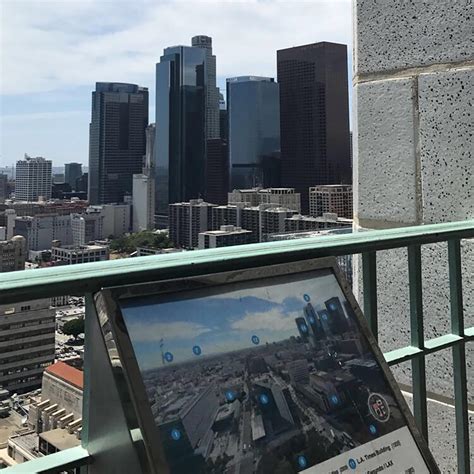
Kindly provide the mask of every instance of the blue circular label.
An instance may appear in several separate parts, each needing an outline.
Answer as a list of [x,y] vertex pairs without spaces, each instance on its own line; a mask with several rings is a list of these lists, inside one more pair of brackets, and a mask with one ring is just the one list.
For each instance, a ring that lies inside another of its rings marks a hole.
[[337,396],[338,395],[332,395],[330,399],[332,404],[334,405],[338,405],[339,404],[339,400]]
[[181,437],[181,432],[177,429],[173,429],[171,432],[171,438],[176,441],[178,441]]
[[376,429],[375,425],[371,424],[370,426],[369,424],[369,430],[372,435],[375,435],[377,432],[377,427]]
[[174,357],[173,358],[173,354],[169,352],[165,352],[164,357],[167,362],[172,362]]
[[263,394],[262,393],[259,397],[260,403],[263,405],[265,405],[269,403],[269,399],[267,395]]
[[325,321],[327,321],[328,317],[326,313],[323,313],[322,315],[322,319]]
[[307,461],[305,457],[306,456],[301,455],[299,456],[298,456],[297,460],[299,467],[304,468],[307,466]]
[[315,322],[315,318],[312,316],[310,316],[309,319],[310,324],[314,324]]
[[306,302],[309,302],[310,300],[310,296],[308,294],[304,294],[303,297]]
[[329,307],[331,310],[336,310],[336,305],[334,304],[330,304]]
[[260,341],[259,337],[255,335],[253,335],[251,339],[252,343],[256,345],[258,345]]
[[348,466],[352,469],[356,469],[357,465],[356,461],[355,460],[351,458],[348,462]]
[[235,399],[235,393],[233,391],[229,390],[230,391],[226,391],[225,396],[228,401],[234,401]]
[[192,350],[195,355],[201,355],[202,351],[200,347],[201,346],[195,345]]

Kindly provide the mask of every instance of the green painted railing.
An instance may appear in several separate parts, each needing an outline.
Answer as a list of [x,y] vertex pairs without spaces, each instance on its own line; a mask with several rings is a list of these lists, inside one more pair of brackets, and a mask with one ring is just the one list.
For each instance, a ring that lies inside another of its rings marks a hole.
[[[250,245],[77,265],[31,271],[0,274],[0,300],[2,304],[68,294],[89,295],[102,287],[161,280],[179,277],[200,275],[322,257],[355,254],[362,254],[363,285],[364,289],[363,309],[375,338],[378,332],[377,315],[377,252],[397,248],[408,248],[411,335],[411,345],[384,354],[390,366],[410,360],[412,365],[414,415],[421,432],[428,439],[428,420],[425,363],[425,356],[451,347],[453,355],[454,389],[457,442],[458,473],[470,474],[469,427],[465,344],[474,340],[474,327],[464,328],[461,264],[461,239],[474,238],[474,220],[460,222],[392,229],[278,242],[263,243]],[[451,313],[451,332],[435,339],[424,340],[423,324],[421,245],[446,241],[448,246]],[[7,473],[58,472],[78,466],[84,466],[81,471],[87,472],[87,464],[94,463],[85,446],[68,450],[7,469]],[[88,379],[87,373],[92,367],[84,367],[86,384]]]

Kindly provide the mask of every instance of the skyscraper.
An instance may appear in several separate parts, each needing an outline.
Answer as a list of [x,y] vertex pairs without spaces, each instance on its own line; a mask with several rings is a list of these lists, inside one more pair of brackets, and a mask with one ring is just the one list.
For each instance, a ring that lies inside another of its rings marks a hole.
[[52,183],[52,162],[41,157],[32,158],[25,154],[24,160],[17,161],[16,166],[15,195],[16,200],[31,201],[37,201],[41,198],[46,200],[51,199]]
[[80,163],[66,163],[65,166],[65,183],[69,184],[70,185],[72,190],[76,190],[76,180],[82,176],[82,164]]
[[199,35],[192,38],[192,46],[196,48],[202,48],[205,52],[205,65],[206,101],[205,111],[206,119],[206,138],[207,140],[220,138],[219,104],[219,90],[216,85],[216,56],[212,54],[212,38],[204,35]]
[[264,157],[268,157],[280,149],[279,96],[279,87],[273,78],[249,76],[243,76],[227,79],[227,102],[229,134],[228,138],[230,169],[230,183],[231,189],[243,189],[258,186],[278,186],[279,183],[270,183],[264,179]]
[[325,42],[321,42],[277,51],[278,80],[280,88],[281,163],[282,167],[282,185],[294,187],[302,195],[302,213],[308,213],[308,187],[323,184],[351,183],[347,70],[347,45]]
[[159,63],[156,64],[156,144],[155,148],[156,198],[156,215],[167,216],[169,203],[183,202],[204,196],[206,176],[206,129],[205,123],[206,87],[206,49],[186,46],[173,46],[165,49]]
[[133,84],[119,83],[104,83],[98,82],[95,90],[92,94],[92,116],[90,126],[89,166],[89,187],[88,196],[91,204],[101,204],[122,202],[124,195],[132,193],[132,175],[141,172],[143,155],[145,154],[145,129],[148,124],[148,89]]

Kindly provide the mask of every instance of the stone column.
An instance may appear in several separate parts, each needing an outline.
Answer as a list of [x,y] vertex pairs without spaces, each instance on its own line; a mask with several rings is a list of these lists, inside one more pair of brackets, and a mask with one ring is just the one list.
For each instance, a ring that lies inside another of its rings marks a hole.
[[[354,0],[354,9],[354,117],[354,219],[358,229],[378,229],[464,220],[474,218],[473,138],[474,110],[474,10],[471,0]],[[410,344],[409,325],[408,272],[406,251],[378,252],[378,287],[381,348],[385,351]],[[427,388],[430,393],[429,410],[430,445],[443,473],[456,472],[455,425],[452,405],[453,391],[451,350],[427,357]],[[422,254],[425,338],[433,338],[450,332],[449,292],[447,250],[446,244],[424,246]],[[474,241],[463,241],[463,275],[465,327],[474,326]],[[411,384],[410,364],[404,364],[393,369],[398,380],[408,392]],[[467,369],[471,408],[474,401],[473,349],[467,348]],[[361,295],[360,280],[361,263],[356,261],[355,270],[356,291]]]

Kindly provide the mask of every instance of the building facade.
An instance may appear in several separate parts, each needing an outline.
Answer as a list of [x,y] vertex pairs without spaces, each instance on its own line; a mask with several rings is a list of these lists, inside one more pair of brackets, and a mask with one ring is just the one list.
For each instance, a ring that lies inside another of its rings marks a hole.
[[227,203],[227,196],[229,188],[228,146],[225,140],[219,138],[217,139],[208,139],[206,145],[207,145],[206,178],[206,182],[205,199],[209,202],[216,204],[222,205]]
[[146,130],[146,152],[142,169],[142,173],[133,175],[132,206],[132,228],[133,232],[137,232],[145,230],[151,230],[155,228],[154,220],[155,210],[155,178],[154,171],[155,167],[154,160],[154,149],[156,133],[156,128],[155,124],[150,124]]
[[301,197],[300,193],[296,193],[294,188],[268,188],[264,189],[258,188],[252,188],[250,189],[235,189],[230,193],[228,193],[228,204],[244,204],[250,206],[257,206],[261,204],[272,204],[278,207],[285,207],[300,212],[301,206]]
[[132,177],[134,173],[140,173],[142,166],[142,158],[145,153],[145,129],[148,124],[148,89],[133,84],[115,83],[104,83],[98,82],[92,96],[92,116],[90,126],[89,165],[88,177],[89,181],[88,196],[90,204],[102,204],[123,202],[124,196],[132,193]]
[[82,175],[82,163],[65,163],[65,183],[69,184],[72,190],[76,191],[76,185],[77,181]]
[[55,359],[55,315],[54,310],[50,308],[50,298],[0,306],[0,385],[12,393],[21,393],[33,390],[41,386],[43,372]]
[[281,163],[282,171],[282,185],[294,187],[302,196],[302,212],[306,214],[309,208],[308,195],[309,187],[322,184],[351,183],[347,65],[347,45],[323,42],[285,49],[277,51],[277,65],[280,94]]
[[280,113],[279,98],[279,86],[273,78],[250,76],[227,78],[227,100],[228,136],[230,175],[230,189],[247,188],[277,185],[279,183],[269,183],[265,178],[265,166],[268,160],[264,161],[264,157],[268,157],[280,150],[280,128],[279,117]]
[[32,158],[25,154],[25,159],[17,161],[16,166],[15,193],[15,200],[31,201],[46,200],[51,199],[52,185],[52,162],[41,157]]
[[197,199],[186,202],[170,204],[169,208],[169,235],[175,246],[190,249],[198,247],[199,241],[199,233],[207,231],[212,227],[212,209],[215,205],[206,202],[201,199]]
[[8,176],[5,174],[0,173],[0,204],[4,203],[5,199],[9,197],[8,194]]
[[104,217],[100,209],[93,209],[89,208],[88,211],[82,214],[71,214],[70,218],[72,237],[72,245],[78,246],[79,245],[84,245],[90,242],[104,238],[103,225],[104,221]]
[[215,248],[246,244],[251,242],[251,236],[252,232],[232,225],[222,225],[219,230],[212,230],[200,233],[198,237],[199,241],[198,245],[199,249]]
[[105,261],[109,259],[109,250],[107,246],[95,245],[81,245],[79,246],[68,246],[64,247],[60,246],[53,246],[51,250],[51,260],[54,262],[70,265],[74,264],[94,262],[101,261]]
[[156,64],[156,139],[155,154],[156,192],[155,211],[158,216],[168,216],[169,204],[182,202],[205,196],[206,160],[206,57],[208,53],[206,49],[186,46],[173,46],[165,49],[159,63]]
[[5,272],[23,270],[25,269],[25,262],[27,254],[26,245],[26,239],[21,236],[15,236],[10,240],[0,240],[0,273]]
[[325,213],[334,213],[343,218],[352,219],[353,215],[353,198],[352,185],[322,185],[309,188],[309,211],[310,215],[316,217],[321,216]]

